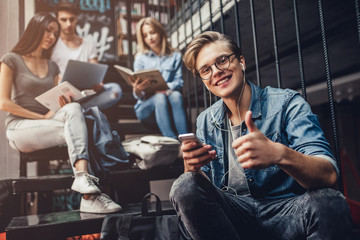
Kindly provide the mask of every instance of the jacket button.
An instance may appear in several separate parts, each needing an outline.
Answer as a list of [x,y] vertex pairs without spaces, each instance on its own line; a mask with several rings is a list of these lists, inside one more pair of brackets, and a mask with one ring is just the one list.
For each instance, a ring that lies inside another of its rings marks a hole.
[[251,178],[250,177],[249,182],[253,182],[253,178]]

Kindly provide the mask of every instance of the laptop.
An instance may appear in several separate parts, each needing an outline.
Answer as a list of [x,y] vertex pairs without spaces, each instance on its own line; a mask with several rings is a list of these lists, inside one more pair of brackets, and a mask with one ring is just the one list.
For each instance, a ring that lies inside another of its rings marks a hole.
[[74,86],[80,90],[91,89],[95,85],[100,84],[103,80],[108,69],[108,65],[104,64],[98,64],[73,60],[69,60],[66,67],[62,80],[62,82],[66,81],[71,83]]

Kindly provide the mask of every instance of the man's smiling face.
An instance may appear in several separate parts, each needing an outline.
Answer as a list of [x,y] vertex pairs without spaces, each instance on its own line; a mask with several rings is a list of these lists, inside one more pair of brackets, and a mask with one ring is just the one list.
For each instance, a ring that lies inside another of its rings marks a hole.
[[243,73],[241,63],[245,65],[245,60],[241,55],[240,60],[234,55],[229,57],[229,67],[225,70],[219,70],[214,64],[219,57],[232,55],[232,53],[230,49],[227,44],[221,41],[217,41],[208,44],[203,47],[199,52],[196,59],[196,64],[195,66],[197,71],[207,67],[211,67],[212,73],[210,79],[206,80],[202,80],[207,87],[213,94],[222,98],[233,98],[237,99],[236,93],[238,89],[240,89],[243,83]]

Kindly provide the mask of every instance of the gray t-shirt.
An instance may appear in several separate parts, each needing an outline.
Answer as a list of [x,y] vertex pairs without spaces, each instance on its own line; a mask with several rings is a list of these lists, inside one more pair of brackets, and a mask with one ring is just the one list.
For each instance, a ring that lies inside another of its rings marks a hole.
[[[26,65],[22,57],[18,54],[11,52],[4,55],[0,60],[1,63],[5,63],[8,67],[12,69],[14,73],[12,95],[11,93],[11,98],[13,102],[28,110],[41,114],[46,114],[49,110],[45,107],[35,100],[35,97],[54,87],[54,77],[59,74],[59,69],[55,62],[48,60],[48,72],[46,76],[42,78],[40,78],[32,73]],[[11,121],[15,119],[20,119],[22,118],[11,114],[8,114],[5,123],[5,129]]]
[[238,138],[242,136],[242,125],[246,123],[242,122],[240,125],[233,126],[232,127],[231,122],[228,117],[228,128],[230,131],[228,135],[229,147],[229,165],[228,190],[231,194],[232,193],[239,195],[250,195],[250,193],[244,169],[242,168],[240,163],[237,161],[237,157],[233,148],[232,149],[232,144],[233,140]]

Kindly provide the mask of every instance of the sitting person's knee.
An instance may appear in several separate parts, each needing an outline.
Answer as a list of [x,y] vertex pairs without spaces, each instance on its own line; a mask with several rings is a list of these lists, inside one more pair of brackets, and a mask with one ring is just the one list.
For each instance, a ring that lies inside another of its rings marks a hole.
[[155,99],[156,104],[167,104],[167,98],[165,94],[159,93],[157,94],[156,94],[153,96]]
[[114,96],[115,99],[120,100],[122,96],[122,90],[119,84],[113,83],[108,83],[109,87],[110,92],[111,90],[110,94],[114,94],[110,96]]
[[62,108],[67,112],[73,112],[77,113],[78,112],[82,112],[82,108],[80,104],[77,102],[73,102],[69,103],[63,106]]
[[329,188],[321,189],[306,192],[304,200],[303,205],[308,207],[312,211],[317,214],[329,216],[331,215],[335,217],[346,216],[349,212],[349,208],[345,198],[339,191]]
[[169,96],[170,101],[177,102],[178,102],[182,103],[183,99],[183,98],[182,94],[178,91],[173,91]]
[[170,193],[170,197],[171,201],[181,204],[187,204],[188,201],[196,201],[197,197],[201,196],[201,191],[203,185],[205,185],[200,182],[204,181],[208,181],[202,174],[195,172],[186,172],[181,175],[173,184]]

